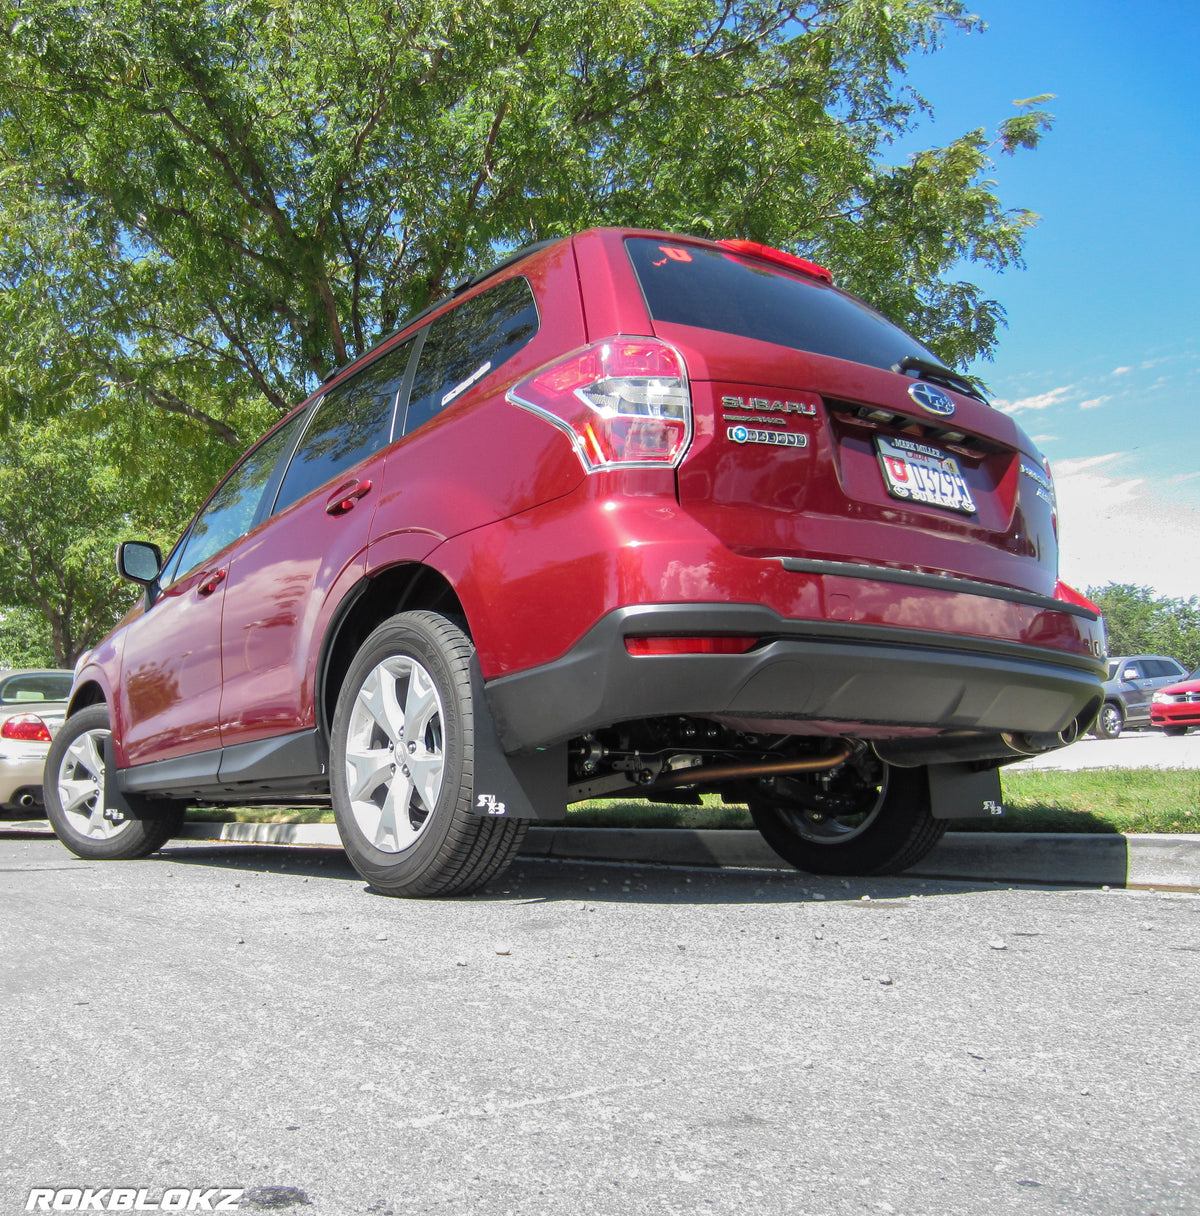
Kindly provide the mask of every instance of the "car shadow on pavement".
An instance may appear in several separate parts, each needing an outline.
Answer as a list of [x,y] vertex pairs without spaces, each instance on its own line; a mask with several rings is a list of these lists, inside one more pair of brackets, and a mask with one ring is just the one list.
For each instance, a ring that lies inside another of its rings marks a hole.
[[[1091,884],[1016,882],[968,878],[952,879],[908,875],[868,878],[827,877],[794,871],[576,861],[524,856],[481,891],[456,898],[465,902],[504,903],[614,902],[619,903],[709,904],[854,902],[867,909],[893,907],[911,898],[1013,889],[1078,889]],[[271,873],[360,883],[364,894],[387,899],[362,879],[339,849],[247,844],[182,844],[174,841],[150,859],[177,865],[213,867],[250,873]]]

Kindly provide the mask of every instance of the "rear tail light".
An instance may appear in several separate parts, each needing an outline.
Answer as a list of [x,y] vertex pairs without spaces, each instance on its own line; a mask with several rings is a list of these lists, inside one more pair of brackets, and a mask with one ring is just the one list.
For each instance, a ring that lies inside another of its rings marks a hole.
[[756,637],[736,636],[645,636],[625,638],[626,651],[633,657],[691,654],[744,654],[757,645],[760,639]]
[[796,270],[833,285],[833,276],[830,270],[808,260],[775,248],[747,240],[737,239],[724,239],[716,242],[732,252],[755,256],[792,270]]
[[1098,616],[1102,615],[1101,609],[1086,596],[1060,580],[1055,585],[1054,598],[1095,612]]
[[4,721],[0,728],[0,738],[26,742],[51,742],[51,735],[48,728],[40,717],[32,713],[13,716]]
[[566,433],[587,472],[616,468],[676,467],[689,447],[692,433],[692,403],[683,357],[671,346],[652,338],[613,338],[581,348],[563,359],[542,368],[509,391],[509,401],[545,419]]

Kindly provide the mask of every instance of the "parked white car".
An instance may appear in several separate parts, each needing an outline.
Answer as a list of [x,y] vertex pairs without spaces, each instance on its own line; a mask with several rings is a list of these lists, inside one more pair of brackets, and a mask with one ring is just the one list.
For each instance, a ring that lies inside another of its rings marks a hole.
[[72,680],[71,671],[36,669],[0,672],[0,809],[7,811],[41,812],[43,804],[42,790],[44,765],[51,740],[63,721]]

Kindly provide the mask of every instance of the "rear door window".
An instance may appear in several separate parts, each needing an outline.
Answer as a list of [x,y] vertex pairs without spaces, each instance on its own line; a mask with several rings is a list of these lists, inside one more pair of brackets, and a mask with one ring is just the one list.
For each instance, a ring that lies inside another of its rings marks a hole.
[[638,237],[625,242],[651,316],[656,322],[672,322],[763,341],[795,349],[890,369],[908,355],[938,364],[941,360],[919,342],[855,296],[801,275],[732,252]]
[[343,470],[387,446],[394,437],[395,408],[415,341],[410,339],[373,362],[356,374],[329,389],[322,397],[284,476],[274,508],[277,513],[335,477]]
[[540,320],[528,280],[515,276],[435,319],[426,329],[404,425],[406,435],[426,423],[506,362],[536,335]]

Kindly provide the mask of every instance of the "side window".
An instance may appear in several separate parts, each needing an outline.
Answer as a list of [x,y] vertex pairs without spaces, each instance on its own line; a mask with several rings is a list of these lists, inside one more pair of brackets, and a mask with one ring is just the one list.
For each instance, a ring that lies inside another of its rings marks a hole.
[[1134,680],[1143,678],[1144,672],[1143,665],[1139,663],[1130,662],[1123,665],[1120,675],[1120,679],[1125,680]]
[[322,397],[284,476],[274,508],[277,513],[335,477],[338,473],[391,443],[396,399],[407,369],[414,342],[409,339],[342,383],[332,388]]
[[178,560],[163,578],[164,586],[178,576],[195,570],[217,552],[247,532],[254,526],[260,504],[279,458],[292,444],[304,415],[298,415],[247,454],[226,478],[194,522],[182,546]]
[[517,277],[505,281],[434,320],[428,328],[418,364],[404,426],[406,435],[421,426],[515,354],[537,333],[539,322],[536,304],[527,279]]
[[1180,678],[1181,673],[1176,663],[1168,659],[1154,659],[1146,661],[1147,674],[1152,677],[1170,679]]

